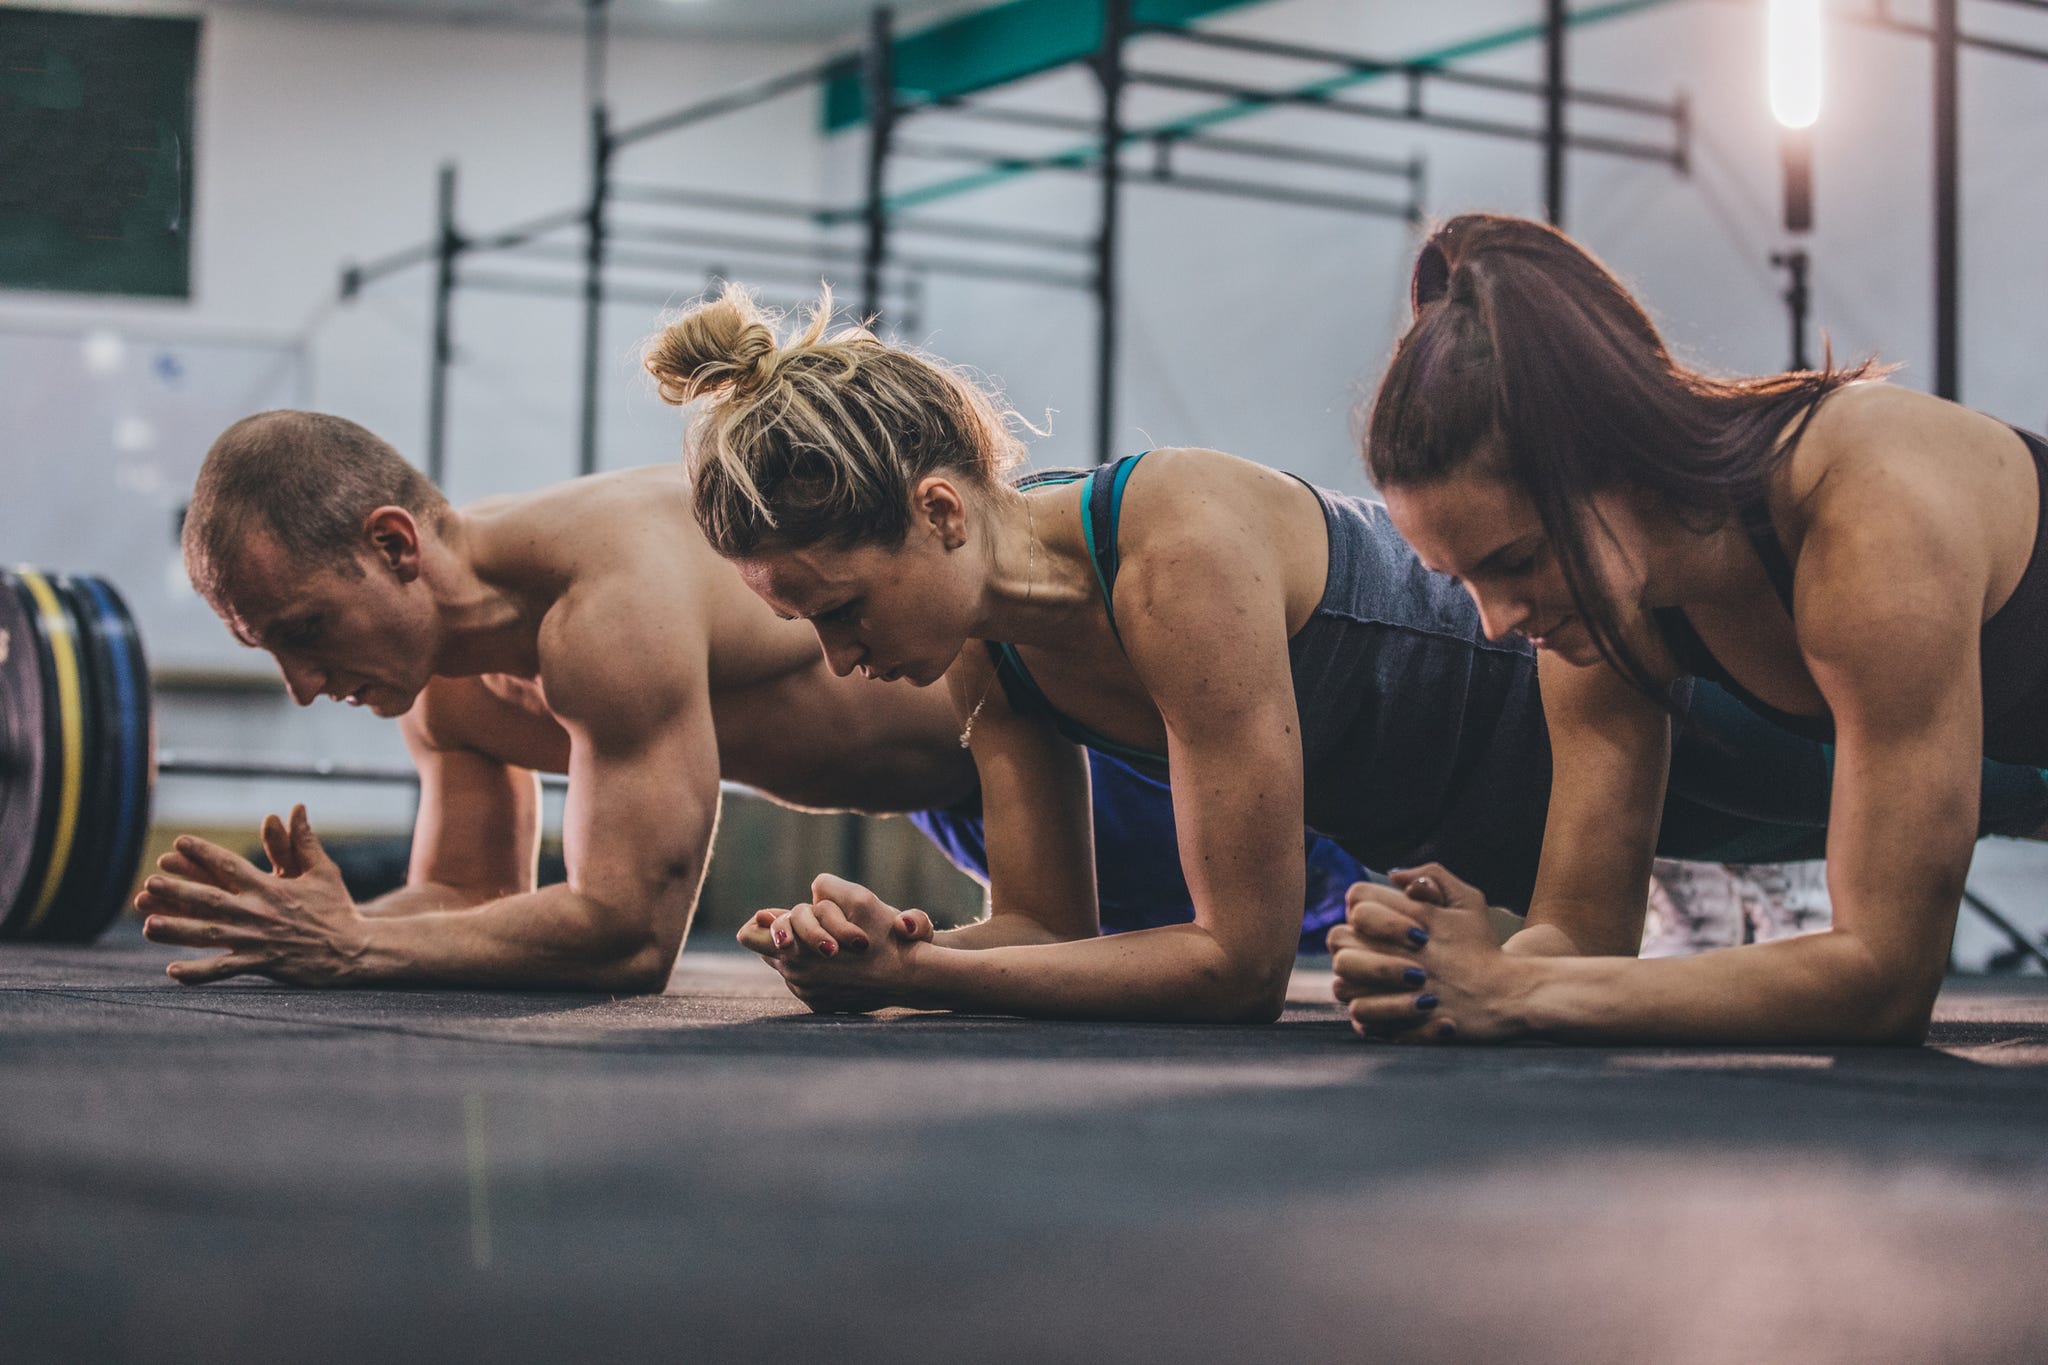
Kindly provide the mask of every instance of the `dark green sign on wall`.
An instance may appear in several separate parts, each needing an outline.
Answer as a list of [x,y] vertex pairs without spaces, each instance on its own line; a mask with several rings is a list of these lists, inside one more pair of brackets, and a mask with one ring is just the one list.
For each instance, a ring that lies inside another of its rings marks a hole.
[[197,19],[132,17],[0,7],[0,288],[189,298],[195,75],[200,23]]

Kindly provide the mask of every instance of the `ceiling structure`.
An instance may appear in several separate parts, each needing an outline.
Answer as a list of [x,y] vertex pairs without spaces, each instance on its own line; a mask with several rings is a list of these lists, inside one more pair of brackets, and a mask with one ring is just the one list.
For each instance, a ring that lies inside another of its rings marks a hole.
[[[876,0],[607,0],[609,21],[614,33],[705,38],[730,41],[817,42],[856,37],[864,31]],[[257,8],[279,13],[537,28],[580,28],[585,20],[585,0],[209,0],[208,8]],[[989,0],[890,0],[898,31],[918,29],[947,15],[981,7]]]

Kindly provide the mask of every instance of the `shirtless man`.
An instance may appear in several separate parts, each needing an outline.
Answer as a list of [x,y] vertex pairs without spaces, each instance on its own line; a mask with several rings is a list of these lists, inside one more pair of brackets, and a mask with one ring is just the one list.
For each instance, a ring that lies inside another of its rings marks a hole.
[[[979,849],[976,775],[943,692],[833,676],[807,623],[780,620],[700,538],[679,465],[602,475],[456,509],[388,444],[340,417],[280,410],[237,422],[209,452],[187,514],[183,548],[194,584],[243,643],[269,650],[300,705],[328,695],[397,719],[422,781],[408,885],[365,905],[354,904],[300,808],[265,822],[261,838],[275,873],[192,835],[181,838],[136,900],[152,941],[225,953],[170,964],[172,978],[195,985],[251,972],[301,986],[412,983],[644,992],[662,990],[688,930],[712,843],[721,775],[800,808],[906,813],[971,872]],[[1098,860],[1127,893],[1103,912],[1110,928],[1188,917],[1165,789],[1115,766],[1097,766]],[[541,771],[569,774],[564,826],[567,883],[537,888]],[[1324,865],[1322,918],[1337,922],[1356,864]]]

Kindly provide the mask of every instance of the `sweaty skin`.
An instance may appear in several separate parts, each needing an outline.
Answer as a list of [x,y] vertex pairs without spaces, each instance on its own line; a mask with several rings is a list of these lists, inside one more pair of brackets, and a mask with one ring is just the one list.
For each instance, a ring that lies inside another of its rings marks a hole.
[[[1949,402],[1870,383],[1828,397],[1769,487],[1770,520],[1795,570],[1795,613],[1789,619],[1739,527],[1687,534],[1652,507],[1616,502],[1604,510],[1615,533],[1598,568],[1639,657],[1667,676],[1676,666],[1646,616],[1650,607],[1681,605],[1716,658],[1761,699],[1791,714],[1832,717],[1837,751],[1826,866],[1834,922],[1827,932],[1683,958],[1635,961],[1644,908],[1637,888],[1650,867],[1669,720],[1601,661],[1577,621],[1528,499],[1502,481],[1461,474],[1417,490],[1387,490],[1389,511],[1428,565],[1463,577],[1490,629],[1544,636],[1541,683],[1556,763],[1542,864],[1526,928],[1502,950],[1483,940],[1472,910],[1485,898],[1443,868],[1430,868],[1437,894],[1419,899],[1395,889],[1356,888],[1348,924],[1330,935],[1341,998],[1361,1032],[1432,1039],[1446,1022],[1463,1041],[1536,1037],[1587,1042],[1920,1043],[1928,1027],[1976,838],[1983,735],[1979,632],[2022,580],[2037,536],[2038,478],[2025,444],[2005,425]],[[1431,1014],[1402,978],[1406,969],[1427,971]]]
[[[589,478],[451,511],[437,528],[385,507],[366,520],[359,576],[293,564],[260,532],[245,553],[227,622],[236,635],[271,651],[297,701],[348,697],[398,721],[422,782],[408,885],[361,907],[352,903],[300,810],[262,831],[275,874],[198,838],[182,838],[137,899],[153,941],[228,951],[170,966],[173,978],[195,984],[249,972],[296,984],[347,985],[400,982],[636,991],[661,990],[687,932],[707,861],[723,776],[797,807],[889,812],[949,806],[975,791],[973,762],[958,744],[959,723],[945,694],[833,675],[808,625],[778,619],[701,540],[680,467],[664,466]],[[536,888],[541,772],[568,773],[565,885]]]
[[[935,936],[862,887],[832,876],[816,879],[810,903],[757,917],[740,940],[773,962],[797,995],[817,1011],[904,1005],[1045,1016],[1199,1021],[1268,1020],[1279,1015],[1294,957],[1302,896],[1303,752],[1287,643],[1314,611],[1328,579],[1327,531],[1316,496],[1287,475],[1215,451],[1155,450],[1130,477],[1120,540],[1122,569],[1114,587],[1119,637],[1103,609],[1073,487],[991,497],[933,475],[912,492],[914,526],[901,550],[783,551],[742,562],[747,583],[782,614],[810,620],[835,671],[945,681],[962,720],[972,717],[987,833],[992,915],[979,924]],[[1013,641],[1053,706],[1119,743],[1168,755],[1174,776],[1173,807],[1194,921],[1098,938],[1084,756],[1045,716],[1013,711],[979,641]],[[842,954],[839,941],[857,931],[873,950]]]

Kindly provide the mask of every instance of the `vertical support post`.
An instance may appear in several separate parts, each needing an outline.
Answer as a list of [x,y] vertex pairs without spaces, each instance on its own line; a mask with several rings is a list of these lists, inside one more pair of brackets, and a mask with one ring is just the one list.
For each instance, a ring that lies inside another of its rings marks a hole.
[[1811,369],[1806,339],[1811,298],[1809,281],[1810,261],[1809,253],[1801,246],[1786,251],[1772,254],[1770,263],[1788,272],[1788,286],[1781,297],[1787,306],[1791,333],[1790,368],[1796,372]]
[[613,146],[604,87],[607,40],[605,0],[587,0],[586,94],[588,99],[591,138],[590,195],[586,226],[585,275],[583,289],[583,364],[578,453],[578,472],[586,475],[597,470],[601,373],[603,274],[606,258],[607,216]]
[[1935,392],[1940,397],[1952,400],[1959,398],[1959,53],[1958,0],[1935,0],[1933,7],[1934,190]]
[[465,245],[456,227],[455,213],[457,172],[454,163],[443,163],[438,173],[436,261],[437,265],[433,308],[426,446],[426,473],[437,488],[445,485],[448,388],[452,358],[452,311],[457,257]]
[[1102,92],[1100,186],[1101,200],[1095,281],[1098,308],[1096,464],[1107,464],[1114,452],[1118,324],[1118,215],[1121,193],[1121,147],[1124,137],[1122,102],[1126,86],[1123,47],[1130,30],[1130,0],[1103,0],[1103,29],[1094,68]]
[[583,368],[578,470],[582,475],[595,472],[598,461],[598,417],[601,383],[602,318],[604,298],[603,273],[606,259],[609,170],[612,148],[606,108],[601,105],[592,111],[593,182],[586,226],[585,276],[583,290]]
[[1544,115],[1543,148],[1545,216],[1550,225],[1563,227],[1565,212],[1566,103],[1565,96],[1565,54],[1567,35],[1565,0],[1545,0],[1543,37],[1544,75]]
[[862,319],[870,324],[880,316],[883,303],[883,274],[887,257],[887,228],[886,175],[896,117],[892,13],[887,6],[879,6],[873,11],[862,71],[869,131],[867,154],[865,216],[866,237],[862,281]]

